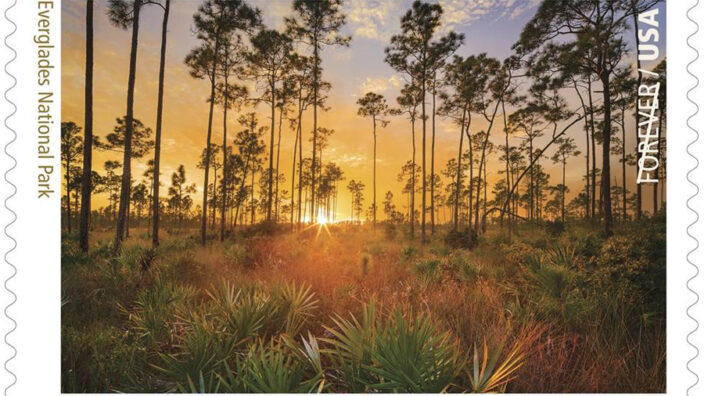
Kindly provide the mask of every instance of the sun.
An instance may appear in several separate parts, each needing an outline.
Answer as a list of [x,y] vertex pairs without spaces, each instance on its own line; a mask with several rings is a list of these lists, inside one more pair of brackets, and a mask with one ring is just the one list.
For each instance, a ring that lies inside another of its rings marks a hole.
[[[332,220],[328,218],[325,211],[319,209],[318,215],[315,221],[309,224],[306,229],[317,227],[317,230],[315,239],[317,240],[323,230],[324,230],[327,235],[331,237],[331,233],[327,225],[332,224]],[[310,221],[310,218],[306,216],[304,220]]]

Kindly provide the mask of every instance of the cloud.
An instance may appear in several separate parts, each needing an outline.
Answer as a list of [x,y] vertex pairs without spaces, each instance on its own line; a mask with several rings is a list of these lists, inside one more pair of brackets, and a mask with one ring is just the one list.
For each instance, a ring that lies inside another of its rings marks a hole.
[[395,88],[400,88],[403,84],[404,83],[403,79],[399,77],[396,75],[392,75],[388,80],[392,87],[393,86]]
[[[401,17],[411,6],[411,1],[407,0],[402,2],[378,0],[356,0],[344,3],[344,11],[347,17],[349,28],[354,37],[359,37],[388,42],[391,36],[399,31]],[[467,27],[481,18],[506,19],[513,20],[539,4],[541,0],[436,0],[444,9],[442,20],[442,33],[462,27]]]
[[361,166],[368,161],[366,156],[362,155],[356,155],[345,154],[336,157],[336,161],[346,166],[352,167],[356,167]]
[[527,11],[537,6],[541,0],[439,0],[438,2],[443,8],[443,30],[447,31],[455,29],[461,26],[467,26],[480,19],[486,17],[492,17],[495,19],[501,19],[505,18],[512,20],[518,17]]
[[403,80],[396,75],[392,75],[391,77],[387,78],[380,78],[366,77],[365,81],[360,85],[360,90],[362,95],[369,92],[381,93],[393,88],[399,88],[403,85]]
[[265,24],[271,28],[279,30],[283,30],[285,27],[284,21],[284,17],[291,15],[291,6],[289,3],[281,1],[270,1],[265,3],[265,11],[263,12],[264,20]]
[[162,143],[162,147],[165,149],[169,149],[174,148],[177,146],[177,142],[175,139],[171,138],[165,138]]
[[339,49],[341,48],[335,48],[335,49],[332,53],[334,59],[338,61],[342,61],[343,62],[352,60],[354,53],[350,48]]
[[393,28],[398,29],[398,24],[399,15],[395,12],[399,8],[397,3],[393,1],[375,0],[356,0],[344,3],[344,13],[346,14],[349,26],[354,36],[384,41],[388,41],[393,33]]

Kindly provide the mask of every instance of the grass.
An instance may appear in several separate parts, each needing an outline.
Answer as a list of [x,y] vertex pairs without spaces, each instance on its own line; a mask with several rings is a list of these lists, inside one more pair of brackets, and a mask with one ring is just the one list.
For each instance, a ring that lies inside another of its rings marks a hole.
[[427,246],[399,237],[385,238],[362,226],[334,225],[317,237],[315,229],[297,233],[248,230],[202,248],[190,233],[167,235],[158,249],[151,249],[145,232],[135,230],[118,257],[110,257],[109,232],[93,234],[94,246],[88,254],[80,253],[73,238],[64,236],[62,256],[62,392],[605,392],[664,392],[665,381],[664,270],[664,218],[622,225],[613,238],[603,239],[596,225],[585,223],[568,224],[563,232],[549,233],[528,225],[519,226],[510,244],[495,225],[470,250],[458,243],[457,237],[441,227]]

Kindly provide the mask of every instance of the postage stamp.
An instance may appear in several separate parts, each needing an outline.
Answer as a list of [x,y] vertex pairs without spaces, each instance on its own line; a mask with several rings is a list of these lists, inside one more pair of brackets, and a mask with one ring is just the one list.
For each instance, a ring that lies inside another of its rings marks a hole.
[[367,393],[620,393],[701,394],[698,342],[697,216],[696,121],[697,81],[693,73],[697,32],[695,1],[630,0],[4,0],[3,203],[4,306],[3,387],[7,395],[78,393]]

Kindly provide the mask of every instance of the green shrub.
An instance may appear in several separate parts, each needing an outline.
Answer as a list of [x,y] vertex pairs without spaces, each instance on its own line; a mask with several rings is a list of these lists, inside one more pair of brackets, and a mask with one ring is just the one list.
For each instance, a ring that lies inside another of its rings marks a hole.
[[458,279],[475,281],[478,279],[482,272],[481,266],[477,264],[470,254],[463,250],[454,250],[441,262],[441,268],[451,277]]
[[185,318],[181,318],[184,331],[177,336],[174,352],[159,353],[160,363],[153,365],[159,376],[165,379],[162,384],[164,392],[180,391],[185,392],[191,389],[193,384],[206,380],[212,383],[212,378],[223,366],[224,361],[233,356],[240,339],[221,329],[217,322],[209,319],[206,314],[200,313],[192,309]]
[[554,247],[549,250],[547,256],[547,260],[554,265],[572,269],[576,269],[578,265],[578,259],[576,255],[576,251],[574,247],[562,245],[558,244],[558,245]]
[[404,261],[408,261],[416,256],[418,252],[417,248],[413,245],[409,245],[404,247],[401,251],[401,257]]
[[349,320],[338,316],[334,321],[336,327],[326,329],[333,337],[323,340],[333,348],[329,351],[334,364],[333,369],[346,385],[346,391],[353,392],[383,391],[388,392],[439,392],[447,390],[461,368],[458,351],[449,333],[442,332],[427,315],[404,315],[400,310],[396,310],[392,318],[385,320],[378,319],[373,301],[364,307],[360,321],[352,315]]
[[430,250],[432,254],[433,254],[440,257],[444,257],[449,255],[452,251],[448,246],[442,244],[438,244],[433,246],[432,246]]
[[361,319],[359,320],[351,314],[349,320],[338,315],[333,319],[334,327],[325,327],[326,331],[332,336],[322,340],[331,347],[329,354],[332,362],[332,368],[336,376],[340,378],[346,386],[345,390],[351,393],[358,393],[368,391],[371,384],[376,383],[375,378],[369,370],[372,364],[372,356],[378,323],[373,299],[369,304],[363,304]]
[[294,282],[281,284],[273,290],[275,300],[280,308],[280,312],[285,316],[283,330],[289,336],[294,337],[299,334],[306,324],[309,318],[311,318],[318,306],[318,302],[312,289],[309,285],[303,285],[297,286]]
[[542,294],[548,297],[559,300],[564,300],[567,295],[570,291],[573,285],[574,275],[572,271],[567,268],[553,264],[544,264],[531,273],[531,277]]
[[[323,382],[322,369],[319,362],[319,352],[315,351],[318,357],[318,361],[312,366],[298,354],[293,351],[290,346],[281,340],[272,340],[267,343],[259,342],[252,345],[240,364],[243,368],[241,372],[241,380],[244,385],[246,392],[265,393],[309,393],[322,390]],[[312,344],[306,344],[309,349]],[[311,370],[314,365],[316,369]]]
[[441,263],[439,259],[430,258],[428,259],[420,259],[414,262],[412,268],[413,272],[423,277],[430,279],[435,279],[440,275],[439,270]]
[[232,243],[225,248],[224,255],[227,260],[231,263],[240,267],[249,269],[253,267],[253,256],[252,251],[243,245],[238,243]]
[[77,328],[62,326],[61,335],[61,346],[62,350],[61,363],[62,380],[61,381],[62,393],[104,393],[116,391],[121,384],[129,382],[129,377],[143,369],[143,362],[146,360],[144,350],[139,347],[121,330],[113,327],[93,326],[89,328]]
[[397,226],[394,222],[388,221],[384,223],[384,230],[385,238],[390,241],[394,240],[396,238],[397,232]]
[[276,331],[280,312],[280,308],[268,293],[258,288],[242,289],[237,288],[228,282],[223,281],[218,286],[207,292],[211,299],[216,322],[235,339],[237,343],[251,340],[258,336],[272,331]]
[[378,383],[369,385],[373,389],[389,392],[420,393],[435,393],[447,391],[461,368],[457,346],[452,340],[450,334],[441,332],[428,315],[405,316],[397,309],[393,319],[387,322],[376,335],[372,356],[373,365],[371,371],[378,376]]
[[550,236],[558,236],[565,232],[565,223],[559,220],[555,220],[553,221],[546,221],[543,225],[544,228]]
[[665,238],[664,229],[646,228],[637,230],[626,234],[613,236],[604,242],[598,258],[598,265],[593,274],[594,284],[590,287],[609,290],[615,289],[628,291],[628,293],[635,302],[645,303],[648,311],[664,312],[665,306],[665,279],[666,273]]
[[[452,230],[448,232],[445,236],[444,240],[445,244],[452,248],[458,249],[461,248],[470,250],[475,248],[479,242],[479,238],[476,232],[472,229],[470,230],[466,230],[462,232],[458,230]],[[472,236],[471,243],[468,237],[468,232],[471,232]]]
[[526,265],[531,260],[540,252],[530,245],[520,242],[516,242],[512,244],[503,244],[499,246],[505,261],[510,264],[519,266]]
[[134,308],[131,312],[123,307],[123,311],[129,314],[132,329],[139,339],[143,339],[147,346],[170,345],[174,342],[174,328],[177,313],[191,307],[188,303],[193,300],[197,292],[193,287],[175,285],[160,278],[154,285],[141,291],[138,295]]
[[600,235],[596,234],[588,233],[587,234],[581,233],[576,236],[575,245],[575,253],[583,257],[588,258],[595,257],[599,255],[603,241]]

